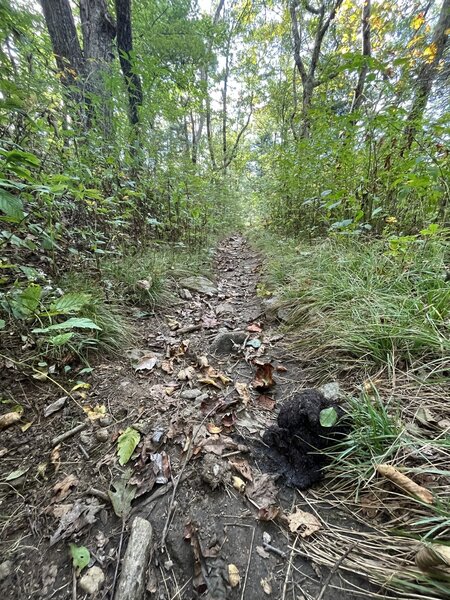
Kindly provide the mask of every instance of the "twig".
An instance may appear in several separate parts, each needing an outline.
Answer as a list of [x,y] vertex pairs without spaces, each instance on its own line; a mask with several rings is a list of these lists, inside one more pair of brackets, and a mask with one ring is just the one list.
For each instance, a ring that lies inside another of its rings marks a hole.
[[177,334],[185,334],[189,333],[202,329],[202,325],[200,324],[195,324],[197,325],[192,325],[179,329],[174,332]]
[[73,567],[72,572],[73,572],[72,583],[72,599],[75,600],[76,600],[77,596],[77,589],[76,572],[75,567]]
[[110,498],[107,493],[101,490],[91,487],[86,490],[85,495],[91,495],[99,498],[104,501],[109,503],[110,502]]
[[115,567],[114,577],[111,589],[111,599],[115,598],[114,597],[115,590],[117,579],[120,563],[121,554],[124,534],[125,526],[125,519],[122,519],[122,526],[119,543],[117,559],[116,568]]
[[84,447],[80,442],[78,445],[78,446],[84,457],[85,457],[87,461],[88,459],[89,461],[90,457],[88,453]]
[[164,547],[171,519],[171,515],[175,501],[175,497],[179,483],[180,483],[183,474],[191,457],[191,453],[190,453],[192,446],[198,435],[200,431],[202,426],[210,416],[212,414],[218,409],[215,405],[206,415],[201,422],[197,429],[197,430],[190,440],[184,462],[173,484],[173,490],[171,498],[168,509],[168,513],[161,537],[161,551]]
[[286,574],[283,587],[282,600],[285,600],[286,596],[287,588],[288,581],[292,566],[293,561],[293,557],[298,539],[299,536],[297,535],[292,547],[289,557],[289,562],[287,568]]
[[334,565],[328,574],[325,580],[321,590],[316,600],[322,600],[330,582],[333,576],[339,568],[342,563],[349,554],[354,548],[355,544],[349,545],[349,547]]
[[255,535],[256,527],[253,527],[253,529],[251,543],[250,547],[248,560],[243,584],[241,596],[241,600],[243,600],[245,592],[248,576],[251,560],[253,549]]
[[86,423],[82,423],[70,430],[52,439],[52,446],[53,447],[87,428],[87,424]]

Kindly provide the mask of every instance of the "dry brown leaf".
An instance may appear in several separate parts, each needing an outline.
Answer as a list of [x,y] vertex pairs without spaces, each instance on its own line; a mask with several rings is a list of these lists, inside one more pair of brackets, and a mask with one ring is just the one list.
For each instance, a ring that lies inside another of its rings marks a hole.
[[8,427],[17,423],[21,419],[21,415],[17,412],[10,412],[4,414],[0,416],[0,429],[2,429]]
[[247,484],[246,495],[260,508],[267,508],[272,505],[276,504],[278,492],[277,486],[275,485],[273,475],[265,474],[255,476],[254,481]]
[[388,479],[398,487],[408,494],[416,497],[423,502],[427,504],[433,504],[434,500],[432,493],[423,487],[415,483],[412,479],[401,473],[393,466],[385,464],[381,464],[376,467],[377,472]]
[[249,463],[245,459],[241,458],[234,458],[229,460],[229,464],[241,474],[246,480],[252,481],[253,479],[251,469]]
[[253,380],[252,385],[256,390],[261,391],[265,391],[272,387],[275,383],[272,376],[274,368],[272,364],[269,363],[257,364],[257,370],[255,375],[255,379]]
[[220,434],[223,429],[222,427],[218,426],[213,423],[208,423],[207,425],[207,429],[209,433],[214,434]]
[[416,565],[423,571],[428,572],[443,569],[445,572],[450,574],[449,567],[450,569],[450,547],[439,544],[430,544],[421,548],[416,555],[415,560]]
[[256,323],[252,323],[247,327],[247,331],[255,333],[259,333],[262,331],[262,327],[258,324]]
[[207,385],[211,385],[219,389],[222,389],[220,385],[215,380],[211,378],[206,377],[204,378],[200,378],[198,379],[198,383],[202,383]]
[[93,407],[89,405],[85,406],[83,406],[83,410],[86,414],[90,420],[97,420],[105,416],[106,414],[106,407],[103,405],[98,405]]
[[232,564],[228,564],[228,578],[230,586],[233,588],[239,585],[240,581],[240,576],[239,571],[236,565]]
[[160,357],[153,354],[149,354],[144,356],[137,361],[134,366],[135,371],[145,370],[150,371],[159,363]]
[[261,586],[265,594],[270,595],[272,592],[272,587],[269,578],[264,578],[260,580],[260,582]]
[[61,444],[59,444],[53,448],[50,455],[50,463],[54,466],[55,470],[55,474],[58,471],[61,463],[60,452]]
[[264,559],[266,559],[270,558],[271,555],[261,546],[256,546],[256,551],[259,556]]
[[269,506],[260,508],[258,512],[258,520],[269,522],[267,521],[272,521],[278,517],[280,513],[280,507],[273,505]]
[[208,358],[205,356],[201,356],[199,357],[198,358],[198,364],[200,368],[205,368],[209,367],[209,365]]
[[274,409],[275,405],[275,400],[269,396],[265,395],[261,395],[256,398],[256,403],[258,407],[264,410],[272,411]]
[[247,406],[250,401],[250,393],[247,384],[242,382],[236,382],[235,384],[235,388],[238,393],[239,396],[242,400],[245,406]]
[[306,538],[321,529],[321,523],[313,514],[297,509],[294,512],[287,516],[290,531],[294,533],[299,533],[302,538]]
[[170,360],[163,360],[161,364],[161,369],[168,374],[172,374],[174,370],[173,363],[173,359],[168,359]]
[[185,368],[180,370],[177,376],[178,379],[184,381],[190,380],[194,377],[195,373],[195,368],[191,366],[189,366]]
[[53,498],[52,502],[59,503],[63,501],[73,490],[77,486],[79,482],[78,478],[73,474],[68,475],[62,480],[56,483],[53,487],[54,498]]

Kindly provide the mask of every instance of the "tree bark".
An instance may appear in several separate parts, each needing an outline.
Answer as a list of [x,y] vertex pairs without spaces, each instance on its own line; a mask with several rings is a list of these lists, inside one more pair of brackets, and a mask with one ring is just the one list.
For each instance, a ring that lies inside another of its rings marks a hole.
[[[82,94],[82,88],[81,81],[83,77],[85,64],[84,58],[77,34],[73,16],[70,5],[68,0],[41,0],[41,4],[45,20],[49,34],[57,66],[60,73],[63,85],[69,88],[69,95],[76,101],[80,101]],[[79,89],[74,93],[74,87]]]
[[362,48],[363,64],[360,70],[356,87],[355,86],[354,94],[350,111],[351,113],[357,111],[360,107],[364,98],[363,94],[366,77],[369,69],[368,60],[371,56],[371,29],[370,25],[371,9],[371,0],[363,0],[362,17]]
[[112,111],[107,92],[105,79],[110,71],[110,65],[114,57],[113,52],[113,40],[116,34],[115,23],[109,14],[105,0],[80,0],[80,16],[83,39],[83,46],[85,61],[85,74],[86,88],[93,96],[91,100],[95,124],[100,127],[106,137],[110,137],[112,121]]
[[139,122],[139,108],[142,104],[143,96],[141,80],[135,69],[133,58],[133,46],[131,16],[131,0],[115,0],[117,24],[117,44],[122,72],[123,74],[128,95],[129,109],[129,120],[132,127],[136,127]]
[[423,62],[420,68],[415,84],[415,94],[409,114],[407,119],[407,123],[404,134],[405,144],[405,149],[409,149],[411,146],[418,129],[419,123],[422,118],[428,102],[429,98],[438,69],[439,64],[443,57],[445,49],[448,43],[450,26],[450,0],[443,0],[440,13],[439,18],[433,33],[431,45],[429,47],[431,51],[431,59]]

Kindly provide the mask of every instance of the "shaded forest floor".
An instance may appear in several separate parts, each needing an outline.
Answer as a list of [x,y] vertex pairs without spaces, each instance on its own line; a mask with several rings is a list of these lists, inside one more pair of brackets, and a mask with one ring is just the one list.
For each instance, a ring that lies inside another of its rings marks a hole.
[[[0,590],[4,598],[89,598],[79,580],[74,593],[69,542],[90,549],[91,564],[101,568],[104,580],[92,597],[111,598],[117,585],[118,563],[126,548],[131,520],[136,514],[149,520],[153,527],[153,555],[147,579],[147,598],[190,599],[207,590],[210,599],[294,598],[298,600],[355,599],[365,597],[384,597],[385,593],[348,569],[339,568],[354,548],[344,533],[355,534],[355,546],[364,527],[351,519],[346,511],[321,500],[320,483],[311,494],[286,487],[276,476],[264,473],[264,451],[260,434],[275,420],[280,405],[309,384],[302,365],[290,356],[278,321],[267,322],[262,304],[256,293],[262,261],[242,237],[236,235],[222,241],[215,254],[215,285],[204,294],[180,288],[180,303],[154,316],[137,319],[138,341],[126,356],[94,365],[93,373],[77,386],[56,411],[48,415],[48,407],[65,395],[50,383],[15,380],[13,372],[5,390],[35,415],[32,426],[24,432],[11,428],[2,434],[1,450],[2,555],[11,562],[2,564]],[[338,555],[329,569],[307,552],[316,531],[336,533]],[[117,456],[117,439],[130,426],[141,438],[129,462],[121,467]],[[79,430],[61,443],[54,439],[80,425]]]

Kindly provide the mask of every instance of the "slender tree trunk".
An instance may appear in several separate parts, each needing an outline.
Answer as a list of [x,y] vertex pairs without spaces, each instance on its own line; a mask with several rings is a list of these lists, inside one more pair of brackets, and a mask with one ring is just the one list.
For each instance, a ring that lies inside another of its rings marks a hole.
[[443,0],[438,21],[434,30],[430,47],[431,53],[431,57],[429,61],[424,61],[419,71],[415,84],[415,94],[409,114],[407,119],[407,123],[404,134],[405,144],[405,149],[409,149],[411,146],[418,129],[419,123],[422,118],[428,102],[429,98],[438,69],[439,64],[443,57],[445,49],[448,44],[450,25],[450,0]]
[[49,34],[57,66],[61,76],[61,81],[68,90],[68,96],[77,103],[83,102],[83,82],[85,63],[83,53],[79,41],[69,0],[41,0],[41,4],[45,20]]
[[227,114],[228,88],[229,66],[229,61],[230,41],[229,39],[227,46],[225,67],[224,80],[222,94],[222,154],[223,156],[222,167],[225,173],[226,167],[227,149]]
[[355,86],[354,94],[350,111],[351,113],[357,111],[360,107],[363,101],[364,96],[363,95],[366,77],[369,69],[368,60],[371,56],[371,29],[370,25],[371,9],[371,0],[363,0],[362,17],[362,48],[363,64],[360,70],[356,87]]
[[110,71],[110,67],[113,57],[113,40],[116,34],[115,23],[109,14],[105,0],[80,0],[80,16],[83,39],[83,46],[85,61],[85,76],[86,88],[92,95],[93,114],[95,125],[99,127],[106,138],[111,137],[112,119],[112,110],[106,87],[106,78]]
[[125,80],[129,103],[129,122],[135,129],[139,122],[139,108],[142,104],[143,96],[141,80],[135,69],[133,58],[132,26],[131,21],[131,0],[115,0],[117,24],[117,44],[122,72]]

